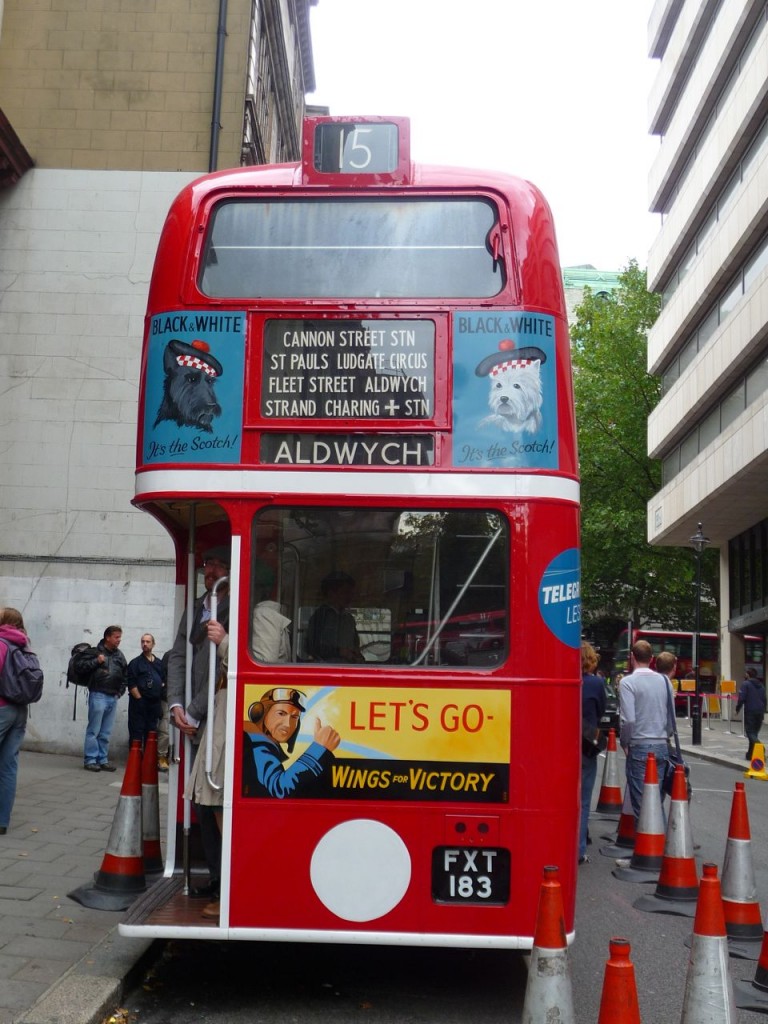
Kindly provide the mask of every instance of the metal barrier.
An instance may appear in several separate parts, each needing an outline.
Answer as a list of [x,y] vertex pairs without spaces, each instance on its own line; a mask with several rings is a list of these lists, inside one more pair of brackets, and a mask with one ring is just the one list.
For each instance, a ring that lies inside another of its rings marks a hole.
[[[714,693],[703,693],[699,695],[702,701],[702,717],[706,719],[706,729],[712,730],[711,720],[718,717],[727,724],[726,732],[732,735],[736,734],[731,727],[734,722],[739,723],[741,727],[739,735],[745,736],[743,718],[737,718],[734,711],[735,705],[730,702],[738,701],[735,682],[731,680],[722,680]],[[686,696],[686,718],[690,721],[691,713],[691,701],[695,696],[695,680],[676,680],[672,681],[676,694]]]
[[741,727],[739,735],[745,736],[743,717],[737,718],[734,710],[735,706],[730,703],[738,700],[738,694],[725,693],[720,695],[720,699],[724,705],[723,721],[727,722],[727,727],[726,731],[730,734],[735,735],[731,727],[734,722],[739,723]]

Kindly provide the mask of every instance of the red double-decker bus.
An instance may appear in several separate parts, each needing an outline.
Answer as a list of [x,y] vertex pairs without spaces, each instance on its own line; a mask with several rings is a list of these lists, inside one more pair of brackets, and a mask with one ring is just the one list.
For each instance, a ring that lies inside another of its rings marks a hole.
[[[149,293],[143,351],[135,503],[164,524],[178,551],[179,613],[199,596],[202,551],[216,545],[231,548],[225,766],[220,777],[223,849],[219,917],[205,920],[187,890],[206,876],[196,843],[195,816],[182,795],[196,747],[179,744],[169,777],[170,809],[165,875],[133,906],[120,931],[135,935],[522,948],[531,947],[542,866],[559,865],[568,933],[573,932],[579,805],[580,717],[579,487],[567,320],[550,208],[533,185],[501,173],[412,164],[406,118],[330,118],[305,122],[302,163],[221,171],[194,181],[175,199],[162,232]],[[267,653],[262,612],[268,606],[286,625],[279,650]],[[283,735],[269,722],[276,706],[290,719]],[[541,764],[545,740],[558,756]]]
[[[668,651],[677,657],[676,678],[685,679],[694,669],[694,634],[690,632],[659,629],[651,627],[638,627],[631,630],[623,630],[616,640],[610,679],[616,684],[630,670],[629,657],[632,644],[642,639],[650,642],[654,656],[664,651]],[[714,693],[717,688],[718,681],[722,678],[718,635],[714,633],[700,633],[698,637],[698,659],[700,687],[703,693]],[[764,679],[764,637],[747,635],[744,637],[745,651],[745,669],[754,669],[758,678]],[[679,702],[682,707],[686,698],[681,697]]]

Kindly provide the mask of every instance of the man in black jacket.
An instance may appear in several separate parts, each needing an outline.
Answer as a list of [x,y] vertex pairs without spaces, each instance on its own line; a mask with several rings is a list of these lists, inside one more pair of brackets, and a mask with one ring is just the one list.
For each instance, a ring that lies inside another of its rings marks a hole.
[[84,769],[93,772],[106,771],[111,772],[117,770],[108,761],[109,742],[114,722],[118,700],[126,690],[127,662],[119,647],[122,637],[122,627],[117,624],[106,627],[102,639],[92,653],[86,652],[80,656],[79,663],[83,671],[89,673],[88,723],[86,729],[84,749]]
[[755,743],[759,742],[759,734],[766,710],[766,691],[754,668],[748,668],[740,690],[736,708],[736,714],[744,707],[744,731],[749,744],[748,750],[745,756],[747,760],[751,760]]

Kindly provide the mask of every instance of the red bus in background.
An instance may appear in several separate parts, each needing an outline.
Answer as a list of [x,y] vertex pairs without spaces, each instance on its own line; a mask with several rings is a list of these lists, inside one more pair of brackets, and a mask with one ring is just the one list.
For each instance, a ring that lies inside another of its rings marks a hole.
[[[301,164],[239,168],[202,177],[185,188],[171,207],[160,239],[148,299],[142,362],[135,503],[165,526],[176,547],[179,611],[200,593],[201,552],[212,545],[231,545],[229,644],[221,902],[219,920],[204,920],[185,892],[205,874],[183,785],[195,750],[179,748],[169,776],[169,822],[165,877],[134,905],[120,930],[127,935],[521,948],[531,947],[543,865],[559,865],[568,934],[573,934],[579,806],[580,716],[579,484],[567,319],[554,229],[548,205],[533,185],[505,174],[412,164],[406,118],[308,118]],[[290,622],[289,644],[279,657],[261,654],[259,612],[265,600]],[[335,585],[343,585],[346,642],[327,652],[319,625]],[[292,706],[297,728],[287,743],[265,736],[267,710],[278,697]],[[311,756],[318,722],[338,732],[339,746]],[[542,721],[557,757],[539,774]],[[277,766],[267,778],[263,756],[271,741]]]
[[[671,631],[647,628],[622,631],[617,638],[610,679],[616,684],[629,670],[629,654],[632,644],[641,639],[647,640],[651,645],[655,656],[665,650],[677,656],[677,679],[684,679],[693,669],[693,634],[689,632]],[[702,632],[699,636],[699,672],[701,693],[714,693],[721,677],[718,634]],[[764,680],[765,638],[758,636],[745,636],[745,669],[754,667],[759,678]],[[684,702],[686,698],[678,698]]]

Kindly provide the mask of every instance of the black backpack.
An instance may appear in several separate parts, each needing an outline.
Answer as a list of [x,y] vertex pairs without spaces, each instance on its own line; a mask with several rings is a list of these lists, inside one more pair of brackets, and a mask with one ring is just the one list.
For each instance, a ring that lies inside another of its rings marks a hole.
[[37,657],[30,649],[18,645],[4,638],[0,638],[7,648],[6,656],[0,676],[0,696],[10,703],[22,705],[27,705],[39,701],[42,695],[44,676]]
[[90,654],[94,655],[98,653],[91,645],[86,642],[79,642],[72,649],[67,668],[67,687],[70,684],[87,687],[91,677],[91,670],[85,669],[79,665],[79,659],[82,654]]

